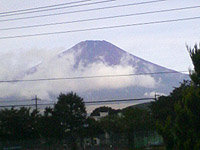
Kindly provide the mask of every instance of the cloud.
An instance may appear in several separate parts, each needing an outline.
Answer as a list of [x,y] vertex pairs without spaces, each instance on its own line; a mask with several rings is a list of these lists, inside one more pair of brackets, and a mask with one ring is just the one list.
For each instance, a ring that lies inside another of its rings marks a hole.
[[165,95],[167,94],[163,93],[153,91],[151,92],[145,92],[144,95],[146,97],[155,97],[155,94],[159,96],[167,96]]
[[[14,78],[19,77],[22,79],[54,78],[76,77],[97,76],[110,75],[114,75],[133,74],[137,72],[137,68],[129,65],[126,60],[130,60],[130,56],[124,57],[119,65],[110,66],[103,61],[89,64],[86,67],[82,61],[75,70],[73,67],[76,62],[76,58],[81,54],[81,50],[77,53],[72,52],[58,56],[60,49],[52,50],[42,50],[36,49],[18,53],[7,53],[1,56],[3,63],[0,64],[0,76],[2,80],[16,79]],[[157,84],[155,79],[149,75],[143,76],[134,76],[112,77],[81,79],[68,80],[50,81],[27,82],[13,83],[2,83],[0,86],[0,93],[1,97],[6,97],[15,95],[25,97],[31,97],[37,94],[41,98],[46,99],[50,99],[49,92],[57,95],[61,92],[67,92],[71,91],[80,92],[85,92],[96,91],[104,89],[117,89],[124,88],[132,86],[148,88],[154,88]],[[37,71],[35,73],[26,75],[27,70],[38,64],[40,64],[36,67]]]
[[0,76],[1,80],[10,80],[14,79],[31,68],[31,67],[35,66],[40,63],[44,60],[46,62],[54,56],[62,48],[58,48],[58,49],[51,50],[39,49],[22,50],[18,50],[11,52],[5,52],[7,53],[1,52],[0,55]]

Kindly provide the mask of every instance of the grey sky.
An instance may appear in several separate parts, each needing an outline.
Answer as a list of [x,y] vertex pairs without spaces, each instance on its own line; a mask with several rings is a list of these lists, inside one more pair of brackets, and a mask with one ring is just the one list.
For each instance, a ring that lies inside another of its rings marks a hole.
[[[68,49],[79,42],[86,40],[106,40],[116,45],[132,54],[165,67],[181,71],[186,70],[192,66],[188,53],[185,47],[186,43],[191,46],[200,41],[200,20],[194,20],[174,23],[170,23],[132,27],[104,30],[55,35],[12,39],[0,40],[0,54],[3,53],[24,50],[22,51],[40,49],[49,50],[49,53],[53,53],[54,49],[57,50],[59,49],[64,50]],[[122,8],[80,13],[33,19],[5,22],[0,22],[0,28],[49,23],[91,18],[124,14],[134,13],[157,10],[184,7],[198,5],[200,5],[198,0],[168,0],[163,2],[141,5],[126,7]],[[40,33],[47,32],[54,32],[97,27],[117,25],[163,20],[190,17],[200,16],[200,8],[196,9],[148,15],[137,16],[115,19],[70,24],[44,27],[27,29],[4,31],[0,31],[0,37],[5,36]],[[67,2],[73,2],[68,0],[50,0],[52,1],[30,0],[0,0],[0,12],[10,11],[35,7],[57,4]],[[142,0],[118,0],[119,1],[102,4],[81,7],[71,8],[48,12],[37,13],[10,17],[0,17],[0,20],[17,17],[28,16],[61,12],[93,8],[138,2],[141,2]],[[100,0],[94,0],[92,2],[102,1]],[[143,0],[144,1],[150,1],[148,0]]]

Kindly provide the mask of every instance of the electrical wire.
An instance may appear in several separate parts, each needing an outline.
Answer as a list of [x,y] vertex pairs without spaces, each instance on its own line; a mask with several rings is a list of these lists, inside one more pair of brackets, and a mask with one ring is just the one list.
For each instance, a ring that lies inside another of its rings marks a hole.
[[14,101],[12,100],[7,101],[9,100],[6,101],[6,100],[1,101],[3,100],[0,100],[0,103],[7,103],[20,102],[27,102],[34,101],[32,99],[29,99],[25,100],[15,100]]
[[4,15],[0,15],[0,17],[6,17],[11,16],[22,15],[26,14],[35,13],[47,11],[56,10],[70,8],[78,7],[85,6],[93,5],[105,3],[116,1],[118,0],[105,0],[103,1],[95,2],[83,4],[74,5],[70,6],[60,7],[56,8],[52,8],[41,10],[32,11],[28,12],[17,13]]
[[108,100],[94,101],[87,101],[84,103],[89,104],[103,103],[107,103],[120,102],[126,102],[135,101],[139,101],[143,100],[141,101],[147,100],[151,100],[155,98],[139,98],[137,99],[124,99],[112,100]]
[[47,8],[60,6],[73,4],[78,3],[86,2],[91,1],[93,0],[80,0],[82,1],[78,1],[66,3],[57,4],[55,5],[51,5],[39,7],[30,8],[26,9],[17,10],[4,12],[1,12],[0,15],[4,14],[15,13],[25,11],[35,10],[39,9],[43,9]]
[[4,108],[13,107],[26,107],[35,106],[35,104],[25,104],[27,105],[24,104],[22,105],[4,105],[0,106],[0,108]]
[[[149,98],[144,98],[128,99],[121,99],[113,100],[115,99],[111,100],[107,100],[95,101],[89,101],[83,102],[87,105],[88,104],[94,104],[107,103],[105,104],[110,103],[117,103],[121,102],[119,103],[125,102],[138,101],[142,101],[153,100],[156,98],[152,98],[153,97]],[[37,104],[23,104],[24,105],[6,105],[0,106],[0,108],[3,107],[1,108],[6,107],[23,107],[27,106],[25,107],[34,106]],[[43,103],[45,104],[38,104],[36,105],[39,106],[48,106],[55,105],[55,103],[45,103],[47,104]]]
[[131,24],[127,24],[111,26],[98,27],[90,28],[81,29],[73,30],[64,31],[54,32],[41,33],[33,34],[16,35],[12,36],[4,36],[0,37],[0,40],[7,39],[20,38],[29,37],[42,36],[51,35],[64,34],[80,32],[93,31],[109,29],[122,28],[127,27],[140,26],[156,24],[166,23],[175,22],[186,21],[191,20],[195,20],[200,19],[200,16],[195,17],[183,18],[182,18],[166,20],[154,21],[148,22],[144,22]]
[[185,73],[189,71],[178,71],[180,72],[174,71],[169,71],[167,72],[158,72],[142,73],[129,74],[113,75],[107,75],[91,76],[84,76],[74,77],[58,78],[42,78],[36,79],[20,80],[0,80],[0,83],[10,83],[25,82],[32,82],[45,81],[49,81],[64,80],[70,80],[85,79],[100,78],[104,78],[119,77],[135,76],[147,75],[151,75],[166,74],[170,74]]
[[77,20],[61,22],[52,23],[40,24],[36,25],[22,26],[7,28],[0,28],[0,31],[9,30],[23,29],[32,28],[48,26],[60,25],[65,24],[76,23],[85,22],[101,20],[111,19],[118,18],[126,17],[137,16],[151,14],[160,13],[176,11],[187,10],[193,9],[200,8],[200,6],[192,6],[188,7],[176,8],[170,9],[158,10],[154,11],[150,11],[138,13],[134,13],[122,15],[111,16],[105,17],[92,18],[86,19]]
[[43,15],[30,16],[26,17],[13,18],[9,19],[0,20],[0,22],[14,21],[19,20],[23,20],[37,18],[45,17],[56,16],[60,15],[78,13],[87,12],[101,10],[109,9],[118,8],[133,6],[138,5],[150,4],[155,3],[167,1],[169,0],[152,0],[154,1],[143,2],[133,3],[118,5],[111,6],[101,7],[97,8],[87,9],[72,11],[58,13],[54,13]]

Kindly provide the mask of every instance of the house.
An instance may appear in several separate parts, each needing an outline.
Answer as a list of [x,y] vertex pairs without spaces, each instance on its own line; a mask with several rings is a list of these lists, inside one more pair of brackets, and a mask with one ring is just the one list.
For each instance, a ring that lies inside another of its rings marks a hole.
[[90,116],[97,121],[101,120],[100,119],[109,115],[109,112],[99,112],[99,115],[94,116]]

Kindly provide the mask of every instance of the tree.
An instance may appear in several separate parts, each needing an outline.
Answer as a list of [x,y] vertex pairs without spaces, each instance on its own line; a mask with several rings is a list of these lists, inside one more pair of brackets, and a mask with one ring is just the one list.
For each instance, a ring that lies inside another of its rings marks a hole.
[[114,115],[115,114],[104,117],[101,120],[100,118],[100,123],[99,121],[101,127],[104,132],[105,136],[109,135],[109,140],[113,145],[124,146],[125,142],[124,137],[125,137],[124,135],[122,122],[122,118],[116,114]]
[[123,114],[124,117],[123,118],[122,123],[124,131],[128,138],[128,144],[130,148],[130,149],[135,147],[134,139],[134,134],[141,131],[143,132],[148,131],[152,131],[154,128],[154,123],[151,116],[149,111],[143,109],[133,108],[127,108]]
[[196,150],[200,149],[200,44],[199,47],[196,44],[193,49],[189,48],[188,49],[192,61],[194,66],[194,70],[190,72],[190,76],[192,81],[190,86],[185,90],[183,92],[183,97],[182,101],[176,104],[175,105],[175,110],[177,115],[176,115],[174,132],[176,139],[176,149],[180,150],[185,149],[183,150],[187,150],[191,149]]
[[156,124],[156,127],[158,132],[164,139],[164,141],[166,145],[166,149],[168,150],[172,150],[176,143],[174,135],[174,124],[176,117],[175,105],[176,103],[180,103],[181,105],[182,101],[183,97],[184,97],[183,92],[185,90],[190,86],[190,82],[188,81],[183,81],[180,86],[176,88],[171,92],[169,96],[162,96],[158,98],[159,99],[151,103],[150,108],[151,108],[152,116]]
[[103,130],[106,132],[110,134],[115,134],[122,133],[121,119],[123,119],[118,116],[119,115],[109,115],[111,116],[107,116],[103,118],[100,120],[100,124]]
[[12,141],[25,140],[36,139],[40,137],[39,132],[38,125],[38,121],[40,116],[38,111],[35,110],[31,111],[30,108],[25,108],[23,107],[19,109],[12,108],[10,109],[4,109],[0,111],[0,140],[3,141]]
[[89,117],[90,118],[87,118],[85,122],[84,127],[81,132],[82,136],[81,134],[82,138],[85,138],[86,137],[91,139],[91,141],[93,141],[92,139],[99,136],[105,132],[103,130],[100,123],[94,119]]
[[187,46],[188,51],[190,55],[192,62],[194,66],[194,70],[192,71],[191,69],[190,73],[190,77],[194,85],[199,87],[200,85],[200,45],[199,43],[199,48],[197,44],[196,43],[193,49]]
[[82,98],[77,95],[76,94],[76,93],[71,92],[67,94],[62,94],[62,93],[59,95],[57,104],[55,104],[52,114],[57,120],[59,122],[59,126],[58,126],[61,130],[61,136],[63,136],[63,138],[68,138],[70,139],[71,147],[72,149],[76,149],[76,140],[79,136],[80,138],[80,131],[82,130],[86,117],[86,110],[84,102]]
[[48,107],[46,108],[45,109],[44,113],[41,117],[39,121],[39,130],[41,135],[43,139],[45,139],[47,144],[50,146],[52,146],[52,144],[59,143],[64,136],[63,133],[64,133],[61,128],[60,125],[59,119],[54,116],[53,113],[53,108]]
[[152,115],[156,121],[157,125],[157,129],[164,138],[166,145],[166,150],[196,150],[200,149],[200,125],[199,127],[200,121],[200,65],[200,49],[196,44],[193,49],[187,47],[192,61],[194,66],[194,70],[190,71],[190,75],[191,81],[184,81],[180,87],[174,89],[170,95],[166,97],[160,97],[159,100],[153,103],[151,108],[152,110]]
[[175,109],[177,116],[176,115],[175,125],[174,132],[175,130],[176,142],[177,143],[176,148],[179,150],[184,149],[188,150],[191,149],[196,150],[200,149],[200,88],[197,88],[193,86],[191,86],[185,91],[183,100],[183,104],[178,103],[178,104],[175,105]]

